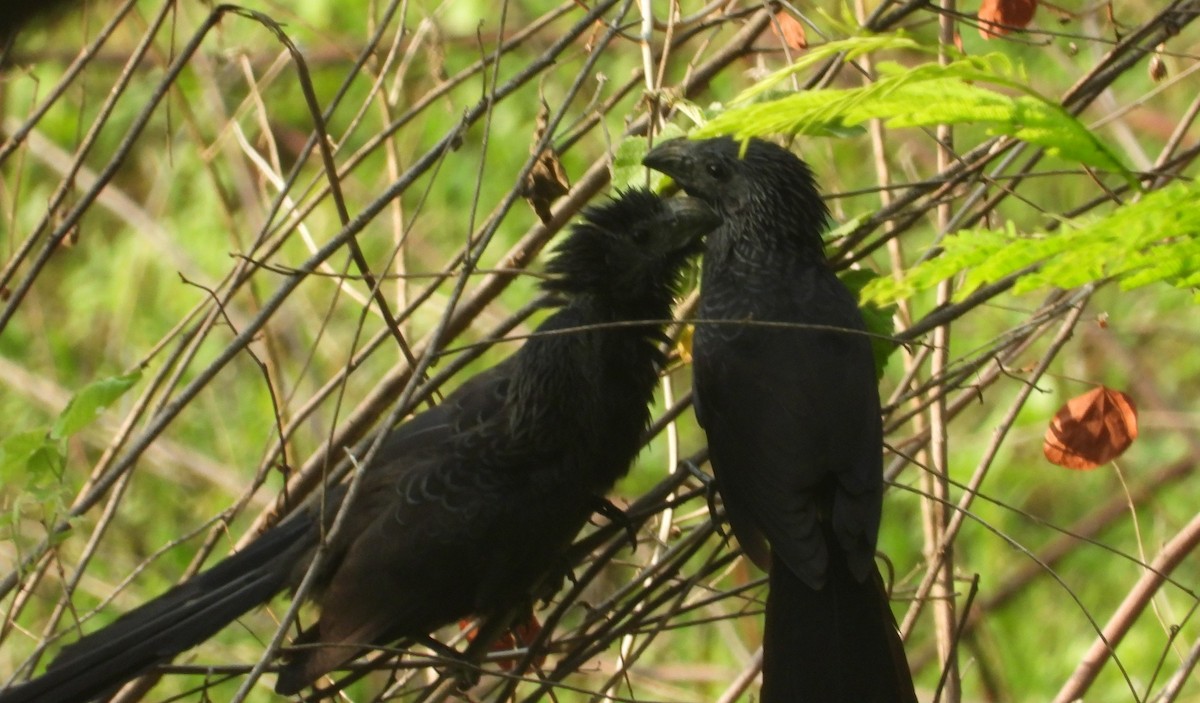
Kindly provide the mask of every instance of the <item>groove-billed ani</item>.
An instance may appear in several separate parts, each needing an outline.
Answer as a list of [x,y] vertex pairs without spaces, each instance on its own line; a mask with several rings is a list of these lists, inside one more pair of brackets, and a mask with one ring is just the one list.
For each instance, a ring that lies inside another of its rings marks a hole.
[[[516,354],[470,379],[438,405],[396,428],[365,471],[344,525],[328,548],[316,595],[321,617],[299,640],[330,645],[298,648],[279,676],[276,691],[293,694],[358,654],[366,646],[419,636],[468,615],[491,616],[528,601],[532,585],[563,568],[563,551],[633,460],[649,418],[648,406],[662,361],[662,322],[667,320],[683,263],[700,250],[699,237],[720,223],[711,208],[696,200],[663,200],[646,191],[631,191],[602,206],[590,208],[557,250],[542,288],[567,300]],[[346,494],[345,487],[329,490],[324,511],[315,499],[232,557],[64,649],[42,677],[0,695],[1,702],[36,701],[63,703],[97,697],[212,636],[232,620],[286,588],[296,586],[308,567],[321,535]]]
[[766,703],[916,701],[910,674],[874,558],[882,499],[882,428],[873,353],[855,299],[826,264],[821,235],[830,219],[807,165],[787,150],[760,140],[751,140],[742,156],[739,143],[725,138],[700,141],[672,140],[649,152],[645,164],[672,177],[688,194],[713,204],[724,221],[707,239],[693,352],[696,413],[708,436],[712,468],[735,536],[752,560],[770,573],[765,622],[762,700]]

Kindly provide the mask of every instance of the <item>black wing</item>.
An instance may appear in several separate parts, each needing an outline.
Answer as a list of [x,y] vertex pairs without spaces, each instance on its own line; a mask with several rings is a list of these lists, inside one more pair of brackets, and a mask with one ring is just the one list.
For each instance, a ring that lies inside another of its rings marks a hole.
[[[874,375],[860,372],[874,367],[868,339],[858,333],[746,326],[734,332],[698,330],[694,361],[695,389],[709,442],[712,462],[733,528],[747,553],[764,569],[770,564],[763,538],[796,573],[816,588],[822,582],[829,551],[817,521],[829,519],[854,572],[862,578],[872,567],[882,499],[881,430],[878,394]],[[850,296],[830,273],[825,309],[795,306],[790,315],[797,323],[841,324],[854,330],[863,324]]]

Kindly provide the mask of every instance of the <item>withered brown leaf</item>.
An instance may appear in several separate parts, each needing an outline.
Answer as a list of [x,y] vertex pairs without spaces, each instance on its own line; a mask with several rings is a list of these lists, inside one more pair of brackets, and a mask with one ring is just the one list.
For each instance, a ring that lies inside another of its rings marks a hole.
[[1071,399],[1058,410],[1045,433],[1043,451],[1048,460],[1057,465],[1076,470],[1093,469],[1118,457],[1131,445],[1138,435],[1137,409],[1134,401],[1125,393],[1101,386]]
[[795,17],[786,11],[781,9],[775,15],[771,27],[773,32],[788,48],[799,51],[807,48],[807,39],[803,24]]
[[[530,204],[543,223],[547,223],[551,218],[550,205],[558,198],[569,192],[570,183],[553,146],[549,145],[538,153],[534,164],[523,184],[522,195]],[[549,108],[543,96],[537,117],[531,152],[535,150],[545,133],[548,126]]]
[[978,14],[980,35],[986,40],[1011,33],[1016,28],[1024,28],[1031,22],[1037,7],[1037,0],[982,0]]

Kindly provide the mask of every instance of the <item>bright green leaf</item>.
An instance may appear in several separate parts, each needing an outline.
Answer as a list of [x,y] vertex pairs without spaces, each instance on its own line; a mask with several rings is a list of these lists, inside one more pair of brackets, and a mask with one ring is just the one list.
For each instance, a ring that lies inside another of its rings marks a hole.
[[[1009,136],[1046,149],[1048,153],[1106,171],[1118,173],[1134,186],[1137,182],[1118,156],[1069,112],[1030,89],[1007,58],[999,54],[962,58],[945,65],[931,62],[910,68],[882,62],[878,67],[879,79],[859,88],[806,91],[765,99],[784,77],[818,60],[826,60],[842,43],[836,41],[817,52],[813,52],[785,70],[772,75],[734,100],[734,106],[692,132],[696,138],[730,135],[739,140],[776,134],[819,136],[842,136],[877,118],[894,128],[966,124],[983,125],[993,134]],[[895,48],[898,44],[881,40],[876,48]],[[860,44],[864,51],[877,50],[868,44]]]
[[930,288],[945,279],[965,273],[955,299],[961,299],[980,286],[1026,270],[1013,287],[1014,294],[1050,287],[1069,288],[1108,278],[1115,278],[1124,290],[1160,282],[1187,290],[1200,284],[1200,207],[1200,182],[1178,182],[1118,207],[1104,216],[1062,222],[1057,230],[1021,234],[1010,224],[1003,230],[966,229],[949,235],[941,242],[942,253],[909,270],[900,282],[880,278],[868,284],[862,293],[865,300],[880,303],[891,302]]
[[137,370],[125,375],[107,378],[91,383],[75,394],[56,420],[50,432],[51,439],[62,439],[72,435],[94,420],[110,405],[118,399],[141,379],[141,371]]

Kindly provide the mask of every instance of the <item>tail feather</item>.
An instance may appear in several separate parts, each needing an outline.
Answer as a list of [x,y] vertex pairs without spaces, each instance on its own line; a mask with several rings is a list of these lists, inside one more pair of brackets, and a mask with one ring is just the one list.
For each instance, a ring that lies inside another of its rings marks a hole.
[[112,692],[133,678],[210,638],[239,616],[270,599],[285,587],[297,561],[317,538],[310,519],[300,514],[268,531],[244,549],[197,576],[169,590],[161,596],[125,614],[109,625],[64,648],[42,676],[0,693],[0,703],[60,703],[91,700]]
[[765,619],[762,703],[913,703],[917,701],[901,640],[878,572],[861,583],[855,579],[839,554],[831,554],[825,585],[817,591],[805,584],[777,558],[772,561]]

